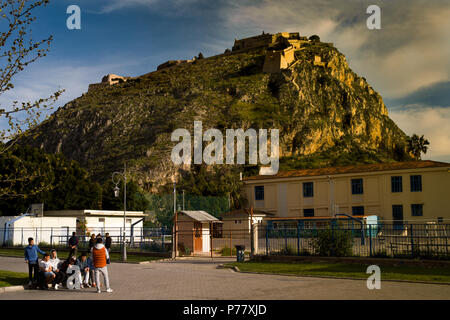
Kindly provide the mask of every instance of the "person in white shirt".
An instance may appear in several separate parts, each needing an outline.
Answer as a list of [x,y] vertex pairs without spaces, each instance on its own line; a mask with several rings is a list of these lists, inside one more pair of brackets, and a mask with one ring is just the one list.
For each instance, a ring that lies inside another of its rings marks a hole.
[[55,275],[52,285],[55,290],[58,290],[59,286],[59,285],[62,281],[64,277],[63,273],[60,269],[60,264],[61,262],[57,255],[56,249],[52,249],[50,254],[50,258],[49,262],[52,267],[52,271]]
[[50,255],[46,253],[41,261],[40,260],[39,266],[42,272],[44,272],[45,282],[46,286],[43,288],[48,288],[47,285],[54,280],[56,276],[54,272],[52,272],[52,267],[50,261]]

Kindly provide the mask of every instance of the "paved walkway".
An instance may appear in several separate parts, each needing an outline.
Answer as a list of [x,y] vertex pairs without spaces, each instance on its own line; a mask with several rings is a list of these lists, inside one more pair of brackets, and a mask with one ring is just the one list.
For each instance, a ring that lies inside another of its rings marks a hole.
[[[0,300],[9,299],[65,299],[76,300],[87,299],[91,300],[100,299],[231,299],[344,299],[352,300],[363,299],[450,299],[450,286],[440,285],[405,283],[382,281],[381,290],[367,290],[366,281],[360,280],[325,279],[319,278],[235,273],[228,269],[216,269],[217,264],[231,260],[219,259],[200,258],[195,260],[166,261],[147,264],[134,264],[112,263],[109,267],[111,285],[114,290],[111,294],[105,293],[97,294],[93,288],[79,291],[62,290],[56,291],[26,290],[18,292],[0,294]],[[6,270],[27,272],[27,266],[21,258],[0,257],[0,270]]]

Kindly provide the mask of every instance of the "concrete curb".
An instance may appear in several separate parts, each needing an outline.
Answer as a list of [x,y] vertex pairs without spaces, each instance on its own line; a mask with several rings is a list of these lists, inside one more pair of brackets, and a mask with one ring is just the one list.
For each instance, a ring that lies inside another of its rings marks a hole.
[[[235,272],[253,274],[269,275],[276,276],[302,277],[314,278],[329,279],[355,280],[360,281],[365,281],[368,279],[362,278],[338,277],[329,276],[307,275],[290,274],[276,273],[262,272],[242,271],[236,266],[230,266],[220,265],[220,269],[229,269]],[[407,283],[420,284],[443,285],[450,286],[450,283],[440,282],[415,281],[410,280],[380,279],[384,282],[400,282]]]
[[137,263],[139,264],[147,264],[160,262],[171,261],[175,261],[174,259],[170,258],[166,259],[161,259],[155,260],[143,261]]
[[1,293],[14,292],[21,291],[25,290],[25,286],[11,286],[7,287],[0,287],[0,295]]

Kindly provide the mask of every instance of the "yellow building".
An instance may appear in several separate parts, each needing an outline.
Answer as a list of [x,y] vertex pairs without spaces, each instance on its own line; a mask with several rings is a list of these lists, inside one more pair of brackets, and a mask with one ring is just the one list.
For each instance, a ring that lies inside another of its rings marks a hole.
[[400,162],[301,170],[285,171],[272,176],[252,176],[244,179],[245,191],[249,204],[256,209],[274,213],[277,218],[332,217],[336,214],[347,214],[357,216],[378,215],[383,221],[410,222],[431,222],[450,221],[450,163],[427,161]]

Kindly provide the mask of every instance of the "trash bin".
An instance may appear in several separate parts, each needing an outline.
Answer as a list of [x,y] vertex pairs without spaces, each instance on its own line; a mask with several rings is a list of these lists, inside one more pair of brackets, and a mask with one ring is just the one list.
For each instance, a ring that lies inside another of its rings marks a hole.
[[244,245],[236,245],[235,248],[236,248],[237,262],[244,262],[245,257],[244,253],[245,247]]

